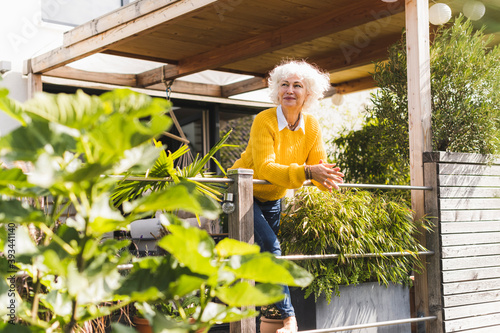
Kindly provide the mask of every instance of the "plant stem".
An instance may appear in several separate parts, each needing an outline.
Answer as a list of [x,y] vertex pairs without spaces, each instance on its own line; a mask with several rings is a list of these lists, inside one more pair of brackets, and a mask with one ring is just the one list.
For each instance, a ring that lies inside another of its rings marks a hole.
[[186,313],[185,312],[179,300],[177,299],[176,298],[175,303],[178,309],[179,313],[179,314],[183,320],[184,321],[188,320],[187,319]]
[[65,328],[64,331],[66,333],[73,333],[73,329],[76,324],[77,320],[76,319],[77,307],[77,303],[76,299],[72,301],[72,305],[73,309],[70,322],[68,324]]
[[32,307],[32,320],[34,323],[38,316],[39,302],[39,293],[41,285],[40,278],[40,272],[37,270],[35,286],[34,291],[34,295]]

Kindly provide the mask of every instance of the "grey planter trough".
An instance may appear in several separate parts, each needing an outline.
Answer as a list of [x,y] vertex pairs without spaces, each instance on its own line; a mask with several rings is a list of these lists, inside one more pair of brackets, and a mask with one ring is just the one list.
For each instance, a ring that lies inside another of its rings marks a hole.
[[[376,282],[370,282],[357,285],[340,286],[340,297],[333,295],[331,303],[327,304],[326,298],[322,295],[315,303],[313,295],[304,300],[304,292],[298,288],[291,288],[292,302],[295,308],[300,331],[306,330],[331,328],[404,319],[410,318],[410,302],[409,289],[400,285],[391,284],[387,287]],[[411,324],[399,324],[395,325],[376,327],[346,331],[342,332],[365,333],[411,333]]]

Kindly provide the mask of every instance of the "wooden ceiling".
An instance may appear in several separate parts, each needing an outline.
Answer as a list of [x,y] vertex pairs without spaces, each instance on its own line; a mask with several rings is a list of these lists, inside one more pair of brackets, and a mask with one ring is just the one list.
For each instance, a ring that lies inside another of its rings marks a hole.
[[[330,72],[332,85],[336,87],[338,92],[345,93],[375,87],[370,74],[374,62],[384,60],[387,56],[387,48],[400,38],[405,25],[404,0],[388,3],[378,0],[153,0],[138,0],[113,12],[77,27],[64,34],[64,41],[61,47],[30,60],[31,73],[119,85],[164,90],[166,81],[172,83],[172,91],[219,97],[225,97],[266,87],[266,74],[278,63],[284,59],[305,59]],[[104,53],[159,62],[166,65],[138,74],[121,74],[86,72],[65,65],[96,53]],[[181,77],[208,69],[253,75],[251,79],[223,86],[202,84],[183,81]]]

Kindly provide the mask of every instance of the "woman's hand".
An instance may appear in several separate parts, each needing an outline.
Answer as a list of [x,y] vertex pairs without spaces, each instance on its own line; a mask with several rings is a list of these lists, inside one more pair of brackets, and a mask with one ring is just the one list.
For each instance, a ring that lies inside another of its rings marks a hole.
[[340,168],[334,166],[337,164],[324,163],[321,159],[320,163],[315,165],[311,165],[310,168],[312,179],[324,186],[331,192],[333,188],[339,189],[338,183],[343,183],[344,174],[340,172]]

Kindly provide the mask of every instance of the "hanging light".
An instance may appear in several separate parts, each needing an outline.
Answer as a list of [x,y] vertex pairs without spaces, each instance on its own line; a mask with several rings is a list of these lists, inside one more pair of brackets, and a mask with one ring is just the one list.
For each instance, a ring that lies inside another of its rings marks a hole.
[[342,94],[336,93],[331,97],[332,102],[334,105],[339,106],[343,104],[344,100],[344,96]]
[[477,1],[473,0],[472,1],[468,1],[464,3],[463,8],[463,12],[466,17],[473,21],[479,20],[480,19],[484,16],[485,12],[485,6],[481,1]]
[[451,19],[452,13],[451,8],[447,5],[443,3],[437,3],[430,7],[429,12],[429,20],[431,24],[436,25],[442,25],[446,23]]

